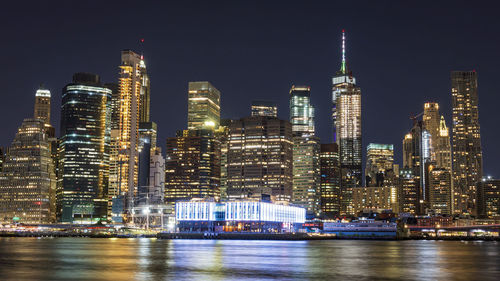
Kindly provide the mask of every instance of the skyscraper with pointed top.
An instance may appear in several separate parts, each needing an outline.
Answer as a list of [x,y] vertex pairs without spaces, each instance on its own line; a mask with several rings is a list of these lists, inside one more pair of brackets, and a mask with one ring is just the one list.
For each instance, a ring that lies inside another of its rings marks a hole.
[[340,69],[333,78],[332,99],[333,104],[332,117],[334,125],[334,140],[339,145],[341,172],[341,214],[353,214],[352,201],[352,188],[361,186],[362,172],[362,156],[361,111],[361,89],[356,86],[356,81],[348,67],[345,54],[345,32],[343,29],[342,34],[342,60]]

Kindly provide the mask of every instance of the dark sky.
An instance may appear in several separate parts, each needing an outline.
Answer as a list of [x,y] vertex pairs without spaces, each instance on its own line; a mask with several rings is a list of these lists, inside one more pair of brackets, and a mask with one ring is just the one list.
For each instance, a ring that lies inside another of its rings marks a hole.
[[81,71],[99,74],[104,82],[116,82],[121,49],[140,50],[139,39],[145,38],[143,50],[151,79],[152,119],[158,123],[160,144],[164,146],[165,138],[187,126],[187,81],[209,80],[222,92],[222,118],[237,118],[249,115],[251,101],[256,98],[278,101],[280,118],[288,119],[288,91],[293,83],[311,85],[312,101],[316,108],[316,128],[323,142],[331,142],[331,77],[340,67],[340,31],[346,28],[348,62],[362,90],[363,110],[363,138],[364,148],[369,142],[394,143],[397,162],[401,162],[401,144],[403,136],[411,127],[410,115],[421,112],[425,101],[438,101],[450,127],[451,112],[450,70],[477,70],[479,78],[480,117],[485,175],[498,176],[500,151],[497,109],[500,99],[497,88],[500,44],[498,7],[492,6],[494,2],[468,1],[373,1],[177,1],[50,1],[8,1],[16,3],[3,3],[0,11],[1,57],[0,80],[1,88],[0,111],[1,125],[0,146],[8,146],[23,118],[31,116],[35,90],[42,81],[53,93],[53,124],[58,128],[61,90],[71,79],[73,73]]

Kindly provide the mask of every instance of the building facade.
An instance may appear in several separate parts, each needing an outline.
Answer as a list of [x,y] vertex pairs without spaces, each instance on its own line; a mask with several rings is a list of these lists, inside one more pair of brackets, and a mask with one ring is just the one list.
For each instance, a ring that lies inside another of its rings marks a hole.
[[353,206],[355,213],[363,212],[363,211],[368,209],[379,210],[394,210],[398,208],[397,206],[398,204],[397,191],[395,187],[379,187],[376,186],[372,187],[359,187],[353,189]]
[[191,130],[203,129],[209,127],[218,128],[220,124],[220,102],[221,94],[210,82],[204,81],[198,82],[189,82],[188,89],[188,129]]
[[476,200],[476,184],[482,180],[482,155],[478,107],[477,74],[475,71],[453,71],[451,75],[452,109],[452,136],[453,170],[454,192],[454,211],[457,213],[466,213],[473,214],[476,208],[475,204]]
[[370,143],[367,147],[367,155],[365,172],[366,178],[366,186],[379,186],[379,187],[384,185],[384,179],[386,175],[387,171],[392,170],[394,161],[394,148],[392,144],[382,144]]
[[452,190],[451,171],[447,169],[443,168],[431,168],[429,175],[429,207],[435,214],[446,215],[452,215]]
[[340,190],[340,166],[338,146],[336,143],[331,143],[327,144],[321,144],[320,153],[320,183],[321,209],[323,218],[333,219],[340,215],[340,199],[341,195]]
[[251,110],[251,116],[262,116],[277,117],[277,104],[274,102],[269,101],[255,100],[257,101],[252,101]]
[[478,196],[478,216],[485,218],[492,219],[496,219],[500,218],[500,179],[485,178],[477,184]]
[[60,161],[62,177],[60,181],[62,189],[62,222],[85,222],[106,219],[107,215],[107,196],[109,176],[109,168],[111,105],[111,91],[102,85],[98,75],[83,73],[78,73],[73,76],[73,82],[65,86],[63,90],[61,110]]

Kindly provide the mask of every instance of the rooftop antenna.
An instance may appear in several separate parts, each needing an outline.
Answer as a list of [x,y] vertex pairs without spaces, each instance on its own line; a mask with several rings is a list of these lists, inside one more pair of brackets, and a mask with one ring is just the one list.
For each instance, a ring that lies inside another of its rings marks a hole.
[[343,28],[342,33],[342,59],[341,70],[342,74],[346,74],[347,72],[346,64],[345,49],[345,31]]

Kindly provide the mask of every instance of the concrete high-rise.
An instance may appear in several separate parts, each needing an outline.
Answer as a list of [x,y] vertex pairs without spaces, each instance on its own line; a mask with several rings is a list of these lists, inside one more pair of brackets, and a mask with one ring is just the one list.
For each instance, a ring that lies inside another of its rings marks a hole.
[[382,144],[370,143],[367,147],[367,159],[365,171],[366,179],[366,186],[376,186],[380,187],[384,185],[384,179],[386,175],[386,171],[393,170],[394,154],[394,148],[392,144]]
[[73,82],[65,86],[63,90],[61,112],[60,164],[62,177],[60,181],[63,193],[62,200],[62,222],[89,222],[107,218],[107,198],[109,175],[109,163],[111,120],[111,99],[112,91],[102,85],[98,75],[86,73],[76,73],[73,77]]
[[118,178],[119,185],[118,189],[125,193],[127,198],[127,209],[132,208],[135,191],[138,181],[138,157],[139,135],[139,123],[141,119],[141,109],[142,108],[143,118],[145,115],[144,109],[147,108],[149,115],[149,105],[141,108],[141,96],[144,98],[145,90],[149,85],[149,81],[146,74],[146,65],[142,56],[130,50],[124,50],[121,54],[121,60],[119,80],[118,86],[120,99],[120,116],[119,123],[118,138],[116,142],[119,149],[114,151],[119,155],[112,157],[114,161],[111,166],[118,167],[112,170],[120,175],[113,175]]
[[320,185],[321,205],[322,217],[329,219],[333,219],[340,215],[340,169],[338,145],[335,143],[331,143],[327,144],[321,144],[320,157]]
[[251,110],[251,116],[264,116],[277,117],[277,104],[273,102],[269,101],[266,101],[259,100],[255,101],[252,101]]
[[55,194],[55,174],[51,154],[49,138],[46,129],[45,122],[41,119],[25,119],[19,129],[7,153],[0,176],[0,222],[5,223],[19,222],[22,223],[51,223],[54,216],[51,212],[51,194]]
[[455,213],[467,213],[471,214],[475,213],[476,205],[476,189],[477,183],[481,181],[483,172],[482,167],[482,155],[480,131],[478,106],[477,75],[476,71],[453,71],[451,75],[452,109],[452,139],[454,195],[454,209]]
[[211,127],[217,129],[220,123],[220,93],[210,82],[204,81],[199,82],[189,82],[188,89],[188,129],[191,130],[202,129]]
[[362,174],[362,144],[361,121],[361,89],[356,85],[356,81],[351,72],[348,68],[345,56],[345,34],[343,31],[342,36],[342,59],[341,68],[332,80],[333,86],[332,94],[333,108],[332,116],[334,124],[334,139],[339,144],[341,171],[342,175],[341,180],[341,202],[342,208],[341,213],[350,215],[354,214],[352,206],[352,188],[361,186]]
[[229,143],[227,161],[227,192],[229,197],[257,197],[261,194],[271,195],[276,201],[290,201],[292,196],[292,155],[293,151],[292,130],[290,122],[273,117],[265,116],[252,116],[237,120],[233,120],[229,126]]

